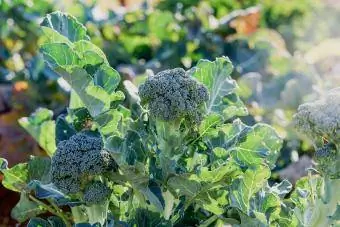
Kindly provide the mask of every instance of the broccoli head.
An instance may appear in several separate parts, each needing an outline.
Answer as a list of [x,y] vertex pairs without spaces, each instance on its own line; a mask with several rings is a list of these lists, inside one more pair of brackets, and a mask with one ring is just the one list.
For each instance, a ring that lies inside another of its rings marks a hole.
[[316,148],[315,156],[318,166],[319,171],[331,178],[336,178],[340,177],[340,149],[339,145],[340,141],[340,120],[339,116],[340,110],[340,87],[332,90],[320,100],[313,102],[304,104],[299,106],[298,111],[294,116],[295,124],[300,131],[304,133],[312,139]]
[[337,151],[336,147],[333,143],[329,143],[327,144],[326,144],[322,147],[317,149],[315,153],[315,157],[316,161],[318,164],[318,168],[323,174],[335,179],[340,178],[340,156],[339,151]]
[[99,181],[94,181],[87,185],[84,191],[83,197],[83,201],[87,204],[85,205],[99,204],[105,202],[110,196],[112,192],[112,190],[105,184]]
[[69,138],[68,140],[62,141],[58,144],[56,152],[52,158],[51,167],[51,179],[53,184],[63,192],[67,194],[75,194],[82,191],[83,188],[94,178],[103,176],[107,172],[117,170],[117,166],[113,158],[107,151],[103,150],[103,144],[101,139],[84,133],[79,133]]
[[164,121],[171,121],[185,118],[191,122],[199,122],[202,117],[202,106],[209,98],[209,94],[207,88],[191,77],[181,68],[174,68],[176,69],[167,70],[160,72],[154,76],[150,76],[145,83],[140,86],[139,93],[142,103],[147,104],[150,111],[151,116]]
[[320,141],[324,138],[336,144],[340,144],[340,119],[339,115],[340,111],[340,87],[332,90],[326,95],[321,99],[314,102],[304,104],[300,105],[297,112],[294,116],[294,122],[297,128],[311,138],[315,142],[317,146],[323,145]]

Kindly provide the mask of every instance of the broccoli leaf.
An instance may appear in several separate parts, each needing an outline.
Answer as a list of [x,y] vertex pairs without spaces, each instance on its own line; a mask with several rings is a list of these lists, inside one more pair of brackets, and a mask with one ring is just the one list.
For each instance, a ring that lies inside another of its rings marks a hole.
[[208,60],[200,60],[195,68],[189,71],[190,74],[202,83],[208,88],[210,95],[209,100],[207,104],[207,113],[216,113],[220,114],[224,116],[225,120],[229,119],[235,116],[242,116],[247,115],[248,112],[243,103],[240,99],[236,94],[237,83],[229,76],[233,72],[233,67],[231,61],[226,57],[219,57],[221,58],[216,58],[216,60],[212,62]]
[[4,179],[2,181],[2,185],[6,188],[13,191],[20,192],[25,188],[28,181],[28,164],[26,163],[21,163],[14,166],[10,168],[7,168],[7,161],[5,161],[5,159],[0,158],[0,164],[2,165],[0,170],[3,174],[4,175]]
[[244,175],[233,181],[230,191],[229,198],[231,206],[237,208],[246,214],[250,215],[250,203],[253,196],[263,187],[267,180],[270,176],[270,169],[265,166],[260,166],[255,169],[247,169]]
[[265,124],[257,124],[251,127],[244,124],[238,119],[233,122],[233,123],[220,126],[216,129],[212,130],[203,137],[206,143],[213,148],[224,148],[239,165],[244,167],[247,166],[254,166],[266,163],[271,168],[275,167],[275,163],[282,145],[282,139],[277,134],[273,128]]
[[47,109],[43,108],[39,108],[33,113],[28,117],[24,117],[19,119],[19,124],[30,134],[47,153],[50,156],[52,156],[56,149],[55,136],[55,122],[52,120],[53,112]]
[[81,60],[77,53],[72,49],[72,47],[65,43],[47,43],[42,45],[41,44],[40,50],[44,57],[44,59],[52,69],[54,69],[60,67],[70,70],[73,66],[76,66],[81,64]]
[[92,117],[96,117],[111,109],[111,104],[124,99],[124,94],[115,91],[120,82],[120,76],[117,71],[110,67],[105,55],[99,48],[89,41],[89,37],[86,34],[86,28],[79,23],[75,18],[67,14],[60,12],[54,12],[46,16],[43,21],[42,25],[44,33],[44,41],[39,49],[43,54],[44,60],[66,80],[72,88],[72,92],[70,106],[71,109],[86,107]]
[[59,33],[60,34],[66,37],[71,41],[74,42],[80,40],[87,40],[91,39],[87,36],[86,31],[86,29],[82,24],[78,22],[76,18],[70,15],[63,13],[59,11],[57,11],[50,14],[46,15],[41,24],[41,26],[47,27],[52,29]]
[[[19,222],[23,222],[27,220],[32,217],[34,217],[38,215],[47,212],[39,206],[40,205],[35,202],[30,200],[26,194],[25,193],[21,193],[20,200],[12,210],[11,213],[11,217],[18,221]],[[34,225],[37,226],[39,225]]]
[[95,85],[90,75],[84,69],[80,68],[75,68],[71,74],[63,73],[63,78],[68,82],[78,95],[89,111],[91,116],[95,117],[104,112],[110,110],[110,96],[104,89],[100,87]]
[[49,177],[50,165],[51,161],[50,158],[45,157],[31,156],[31,157],[28,163],[28,176],[29,182],[33,180],[38,180],[46,183],[49,181]]
[[62,141],[65,140],[69,139],[72,135],[75,135],[77,131],[67,122],[64,115],[59,115],[56,121],[56,144],[57,144]]

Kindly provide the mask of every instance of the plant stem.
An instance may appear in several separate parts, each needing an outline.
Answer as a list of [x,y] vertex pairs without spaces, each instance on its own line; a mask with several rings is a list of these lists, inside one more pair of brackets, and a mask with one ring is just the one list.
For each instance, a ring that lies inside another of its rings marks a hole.
[[29,195],[29,198],[33,201],[40,205],[42,208],[59,217],[62,219],[66,226],[67,227],[72,227],[72,224],[68,221],[67,217],[63,216],[65,215],[63,214],[61,209],[56,210],[48,206],[48,205],[34,197],[35,196]]
[[198,226],[200,227],[207,227],[218,219],[218,216],[216,215],[214,215],[212,216],[205,221],[203,223]]

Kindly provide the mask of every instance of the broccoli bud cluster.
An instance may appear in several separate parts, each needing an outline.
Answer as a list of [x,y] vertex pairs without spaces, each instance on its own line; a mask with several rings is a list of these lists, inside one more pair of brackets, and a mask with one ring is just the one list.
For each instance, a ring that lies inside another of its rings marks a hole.
[[142,103],[147,104],[150,111],[150,115],[158,119],[165,121],[170,121],[185,118],[192,122],[199,122],[202,117],[202,106],[209,98],[209,94],[207,88],[191,77],[181,68],[174,68],[176,69],[167,70],[160,72],[154,76],[150,76],[145,83],[140,86],[139,93]]
[[314,102],[304,104],[299,106],[298,111],[294,116],[294,121],[297,128],[302,132],[309,136],[313,141],[316,148],[315,156],[318,166],[319,171],[331,178],[340,178],[340,152],[339,148],[340,140],[340,119],[339,115],[340,111],[340,88],[337,88],[330,91],[326,96],[319,100]]
[[108,152],[102,149],[103,145],[102,140],[99,138],[91,136],[85,133],[79,133],[69,138],[68,140],[62,141],[58,144],[56,152],[52,158],[51,167],[51,180],[58,189],[67,194],[74,194],[82,191],[82,190],[93,178],[101,176],[108,172],[117,170],[117,166],[114,160]]
[[340,119],[339,115],[340,111],[340,88],[338,88],[330,91],[326,96],[321,99],[314,102],[303,104],[299,106],[298,111],[294,116],[294,120],[295,124],[300,131],[304,133],[310,137],[314,140],[320,140],[321,137],[325,138],[331,141],[335,144],[340,143]]
[[340,155],[338,151],[337,152],[336,147],[333,143],[329,143],[327,144],[326,144],[322,147],[317,149],[315,153],[315,158],[319,168],[318,169],[324,174],[330,177],[331,178],[336,178],[334,179],[340,178]]
[[88,184],[84,191],[83,199],[84,201],[87,205],[98,204],[102,203],[102,202],[108,200],[112,192],[112,190],[105,184],[99,181],[95,181],[89,184]]

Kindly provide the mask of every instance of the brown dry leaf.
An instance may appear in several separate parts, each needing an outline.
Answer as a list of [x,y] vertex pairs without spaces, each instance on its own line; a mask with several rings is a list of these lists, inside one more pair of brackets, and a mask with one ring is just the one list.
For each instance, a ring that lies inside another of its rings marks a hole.
[[256,31],[260,22],[260,17],[261,17],[259,9],[254,9],[246,11],[238,16],[230,22],[230,27],[234,28],[236,30],[237,34],[244,35],[248,35]]

